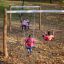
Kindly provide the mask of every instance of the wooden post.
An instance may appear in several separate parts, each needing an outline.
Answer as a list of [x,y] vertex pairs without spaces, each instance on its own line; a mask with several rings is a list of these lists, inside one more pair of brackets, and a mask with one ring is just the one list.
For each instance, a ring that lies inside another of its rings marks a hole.
[[[11,31],[11,12],[9,15],[9,31]],[[11,10],[11,5],[9,5],[9,9]]]
[[[40,17],[39,26],[39,31],[41,28],[41,12],[40,13]],[[41,6],[40,9],[41,10]]]
[[8,57],[7,44],[7,17],[6,8],[5,10],[4,17],[4,21],[3,28],[4,26],[3,35],[3,52],[6,59]]

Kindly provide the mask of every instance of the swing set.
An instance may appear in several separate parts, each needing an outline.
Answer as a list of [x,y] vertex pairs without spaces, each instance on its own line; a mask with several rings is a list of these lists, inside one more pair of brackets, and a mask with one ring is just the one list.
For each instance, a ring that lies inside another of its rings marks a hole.
[[[39,6],[11,6],[10,4],[9,8],[11,12],[11,10],[15,10],[22,9],[20,10],[29,9],[33,9],[33,10],[37,9],[41,10],[41,7]],[[12,27],[11,24],[11,15],[13,14],[9,13],[9,31],[11,32]],[[33,34],[32,32],[33,36],[34,38],[34,34],[35,24],[36,26],[35,21],[36,21],[35,18],[35,13],[33,13],[33,22],[34,26],[33,24],[34,29],[33,27]],[[21,20],[23,15],[19,15],[20,19],[21,22]],[[24,34],[25,37],[26,35],[26,34],[25,30],[23,30]],[[40,16],[39,20],[41,21],[41,12],[40,15],[38,16]],[[40,30],[40,25],[41,23],[39,21],[39,28]],[[32,27],[31,23],[29,26],[30,27]],[[22,13],[17,13],[20,14],[24,14]]]
[[[7,19],[7,14],[13,14],[18,13],[18,14],[23,13],[34,13],[34,27],[36,22],[35,21],[35,13],[40,13],[40,18],[39,25],[39,29],[41,29],[41,13],[62,13],[63,15],[64,11],[64,10],[9,10],[5,9],[4,18],[4,23],[3,28],[4,26],[3,33],[3,50],[5,58],[6,58],[10,55],[8,55],[7,46],[7,22],[8,24]],[[24,7],[25,6],[18,6],[20,7],[18,8]],[[31,7],[33,8],[33,6],[30,6],[29,6],[28,7]],[[37,7],[41,7],[39,6],[35,6],[34,7]],[[11,24],[9,21],[10,24],[8,25],[10,25],[9,28],[11,27],[10,23]],[[33,30],[35,31],[35,27]],[[14,7],[13,5],[12,9]],[[17,5],[16,8],[18,7]],[[27,7],[27,6],[26,5],[25,7]],[[10,16],[11,16],[12,15],[10,15]],[[11,20],[10,19],[10,21],[11,21]],[[33,31],[33,33],[34,33],[34,32]]]

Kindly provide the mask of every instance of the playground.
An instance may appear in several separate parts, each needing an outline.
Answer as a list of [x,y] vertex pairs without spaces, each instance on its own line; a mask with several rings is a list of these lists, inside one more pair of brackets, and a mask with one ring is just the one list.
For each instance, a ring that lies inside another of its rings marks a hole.
[[[7,45],[7,51],[5,52],[8,52],[8,56],[7,59],[3,59],[3,45],[4,44],[0,43],[0,60],[1,64],[3,63],[3,64],[7,63],[5,64],[64,64],[64,11],[62,14],[61,12],[57,13],[53,12],[55,13],[49,13],[47,12],[43,13],[45,12],[41,13],[40,12],[38,13],[29,13],[31,12],[26,13],[24,12],[21,14],[21,17],[19,13],[18,14],[14,12],[16,14],[11,13],[10,15],[9,11],[10,13],[10,7],[8,11],[7,9],[8,16],[6,13],[5,15],[3,23],[1,21],[0,24],[0,42],[3,42],[3,36],[5,36],[4,39]],[[27,37],[30,34],[32,34],[32,37],[36,38],[37,41],[35,47],[34,47],[32,52],[31,55],[28,54],[24,44],[24,40],[26,36]],[[50,41],[46,41],[42,38],[42,34],[45,34],[43,33],[48,31],[49,30],[54,32],[54,36],[55,36],[54,40]],[[21,26],[20,28],[21,24],[20,21],[22,20],[19,20],[24,18],[28,18],[30,22],[30,29],[25,31],[24,29],[23,32]],[[42,5],[41,8],[37,8],[37,10],[43,9],[43,7],[48,7],[48,5]],[[5,29],[4,27],[4,31],[6,29],[8,30],[3,32],[3,28],[2,30],[3,26],[2,28],[3,24],[5,28],[6,27]],[[49,5],[49,7],[51,6],[52,9],[52,7],[55,8],[55,5],[54,5]],[[31,10],[32,10],[32,9],[28,8],[27,7],[27,11],[26,12],[28,11],[28,9]],[[34,8],[33,11],[35,9],[36,11],[36,8]],[[59,8],[57,5],[57,9]],[[5,23],[6,25],[4,25]]]

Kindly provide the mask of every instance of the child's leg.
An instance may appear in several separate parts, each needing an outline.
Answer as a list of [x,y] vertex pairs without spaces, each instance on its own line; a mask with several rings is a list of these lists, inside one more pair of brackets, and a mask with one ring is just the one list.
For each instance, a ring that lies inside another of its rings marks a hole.
[[24,27],[25,31],[27,28],[25,24]]
[[22,26],[22,31],[23,29],[23,24]]
[[32,47],[30,47],[30,54],[32,51]]
[[25,25],[22,25],[22,30],[26,29],[25,28]]
[[29,47],[28,49],[28,53],[30,53],[30,55],[32,51],[32,47]]
[[22,30],[26,30],[26,25],[22,25]]

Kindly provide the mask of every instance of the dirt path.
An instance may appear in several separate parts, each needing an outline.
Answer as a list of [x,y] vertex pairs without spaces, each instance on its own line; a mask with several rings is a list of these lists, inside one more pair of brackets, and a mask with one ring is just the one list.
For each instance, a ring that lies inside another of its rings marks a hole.
[[[41,63],[46,64],[44,63],[49,64],[53,64],[51,63],[58,64],[56,63],[63,64],[64,62],[64,51],[63,53],[64,50],[64,46],[63,48],[64,44],[58,41],[58,42],[57,44],[56,40],[49,42],[45,42],[45,43],[44,45],[43,40],[42,42],[40,38],[39,40],[41,41],[38,41],[37,40],[35,48],[33,48],[33,51],[31,55],[28,55],[26,48],[25,50],[24,41],[24,37],[22,37],[21,32],[18,36],[19,38],[16,37],[16,35],[13,35],[13,36],[9,38],[8,44],[8,48],[9,56],[10,56],[8,60],[8,64],[9,63],[15,64],[13,63],[20,64],[43,64]],[[39,31],[37,32],[36,33],[37,36],[42,35],[40,33],[42,32]]]

